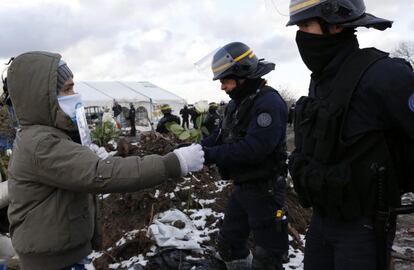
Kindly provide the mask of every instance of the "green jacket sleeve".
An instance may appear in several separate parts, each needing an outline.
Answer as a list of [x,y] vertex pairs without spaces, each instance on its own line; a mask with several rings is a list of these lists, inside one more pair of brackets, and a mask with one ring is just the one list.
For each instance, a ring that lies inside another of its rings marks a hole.
[[101,159],[88,148],[69,140],[49,136],[41,140],[35,148],[34,159],[37,169],[37,176],[38,181],[46,185],[53,186],[59,188],[81,192],[101,193],[124,192],[131,192],[158,185],[171,177],[179,177],[181,173],[180,165],[178,159],[175,154],[171,153],[164,156],[154,155],[150,155],[142,158],[134,156],[125,158],[117,157],[110,157],[104,160]]

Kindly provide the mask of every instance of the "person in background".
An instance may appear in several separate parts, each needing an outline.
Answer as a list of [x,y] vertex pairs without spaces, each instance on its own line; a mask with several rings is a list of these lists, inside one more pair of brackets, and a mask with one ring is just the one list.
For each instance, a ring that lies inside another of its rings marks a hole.
[[207,135],[211,134],[214,130],[218,128],[221,120],[221,118],[217,111],[218,105],[218,104],[214,102],[210,102],[209,104],[209,108],[205,119],[204,120],[203,126],[207,128],[208,134],[204,134]]
[[[206,162],[216,164],[223,179],[228,180],[233,180],[234,188],[229,198],[226,206],[224,220],[219,233],[217,250],[229,270],[283,270],[282,259],[288,250],[288,241],[285,198],[286,194],[286,148],[285,144],[287,115],[287,105],[283,99],[276,90],[266,84],[262,76],[274,70],[274,64],[260,60],[246,44],[239,42],[232,42],[219,49],[214,55],[212,63],[212,68],[214,76],[213,80],[220,80],[222,90],[230,96],[231,100],[227,106],[223,120],[220,125],[220,129],[214,131],[202,141]],[[255,246],[252,257],[248,246],[249,233],[253,233]]]
[[120,128],[121,128],[121,121],[122,123],[121,117],[122,111],[122,107],[114,98],[113,102],[113,106],[112,108],[113,114],[117,122],[117,127]]
[[133,103],[130,103],[130,107],[129,112],[128,119],[130,122],[130,128],[131,126],[130,135],[131,137],[135,137],[136,135],[136,127],[135,123],[136,111],[134,106]]
[[182,127],[185,128],[185,126],[188,130],[189,128],[189,121],[190,111],[187,106],[188,105],[184,105],[184,107],[180,110],[180,114],[182,118]]
[[20,259],[22,270],[56,270],[83,269],[88,255],[94,250],[100,250],[102,237],[96,193],[131,192],[161,184],[169,178],[179,177],[202,168],[204,159],[201,146],[196,144],[178,149],[164,156],[150,155],[143,157],[132,156],[125,158],[109,156],[105,149],[81,145],[75,110],[82,102],[81,96],[74,92],[73,74],[59,54],[47,52],[27,52],[16,57],[9,67],[7,73],[9,93],[21,128],[17,134],[9,165],[9,194],[10,200],[8,216],[10,223],[10,233],[13,245]]
[[224,116],[225,109],[227,105],[227,103],[223,101],[220,101],[217,111],[220,116],[221,120]]
[[193,127],[194,128],[198,128],[197,123],[197,121],[196,120],[199,115],[199,114],[194,106],[194,105],[190,104],[192,105],[189,105],[190,121],[191,123],[192,121]]
[[389,54],[373,48],[360,49],[356,33],[358,26],[383,30],[392,27],[392,22],[366,13],[364,0],[327,0],[321,1],[291,0],[289,25],[297,25],[296,41],[301,59],[312,73],[308,96],[301,97],[296,103],[295,114],[295,149],[289,159],[289,168],[301,205],[313,208],[313,215],[306,237],[304,264],[305,270],[373,270],[390,269],[390,251],[395,233],[396,208],[400,207],[404,181],[412,179],[412,163],[406,166],[407,157],[414,154],[409,147],[414,145],[414,73],[409,63],[403,59],[391,58]]
[[163,113],[163,116],[159,121],[157,125],[156,131],[160,133],[167,133],[169,132],[166,125],[169,123],[175,123],[179,125],[180,125],[180,118],[172,113],[172,109],[171,108],[168,104],[164,104],[161,108],[161,112]]

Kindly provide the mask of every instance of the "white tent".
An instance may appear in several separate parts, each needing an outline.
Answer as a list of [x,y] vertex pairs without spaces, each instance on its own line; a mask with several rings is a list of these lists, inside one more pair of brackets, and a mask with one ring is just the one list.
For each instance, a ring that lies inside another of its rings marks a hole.
[[178,114],[181,108],[187,103],[186,100],[149,82],[139,82],[103,81],[77,81],[75,84],[75,91],[81,94],[85,106],[98,106],[111,108],[113,104],[113,100],[115,100],[124,107],[129,107],[129,103],[133,103],[136,108],[143,107],[147,110],[148,114],[152,121],[157,120],[160,116],[159,107],[164,104],[169,104],[175,114]]

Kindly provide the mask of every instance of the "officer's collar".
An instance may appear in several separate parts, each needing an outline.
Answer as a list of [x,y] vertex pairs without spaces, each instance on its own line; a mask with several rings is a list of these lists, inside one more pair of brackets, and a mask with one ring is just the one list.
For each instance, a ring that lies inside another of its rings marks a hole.
[[248,79],[241,85],[232,91],[237,91],[230,97],[238,103],[240,102],[248,96],[249,96],[256,93],[258,89],[262,87],[264,84],[265,80],[261,78],[256,78],[258,79]]

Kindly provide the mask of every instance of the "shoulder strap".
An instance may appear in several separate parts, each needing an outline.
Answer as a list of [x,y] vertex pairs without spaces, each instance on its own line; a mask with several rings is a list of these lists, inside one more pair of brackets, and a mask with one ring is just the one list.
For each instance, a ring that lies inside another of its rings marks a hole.
[[255,100],[260,96],[266,92],[272,91],[276,91],[274,89],[266,85],[264,85],[265,81],[264,81],[262,85],[258,88],[256,92],[250,95],[243,100],[238,109],[238,115],[239,123],[243,122],[246,116],[249,115],[252,108]]
[[381,51],[374,48],[367,48],[365,49],[361,49],[350,55],[345,61],[341,67],[334,80],[332,89],[334,89],[333,94],[329,98],[333,103],[340,107],[345,106],[346,112],[347,112],[351,98],[359,83],[362,77],[369,68],[370,67],[379,60],[387,57],[389,54]]
[[349,56],[341,67],[333,82],[333,94],[329,98],[335,108],[343,108],[344,112],[340,129],[340,141],[344,143],[342,135],[344,124],[346,120],[349,109],[349,106],[352,96],[366,71],[375,63],[380,60],[386,58],[389,54],[376,49],[377,48],[367,48],[363,49],[360,49]]

